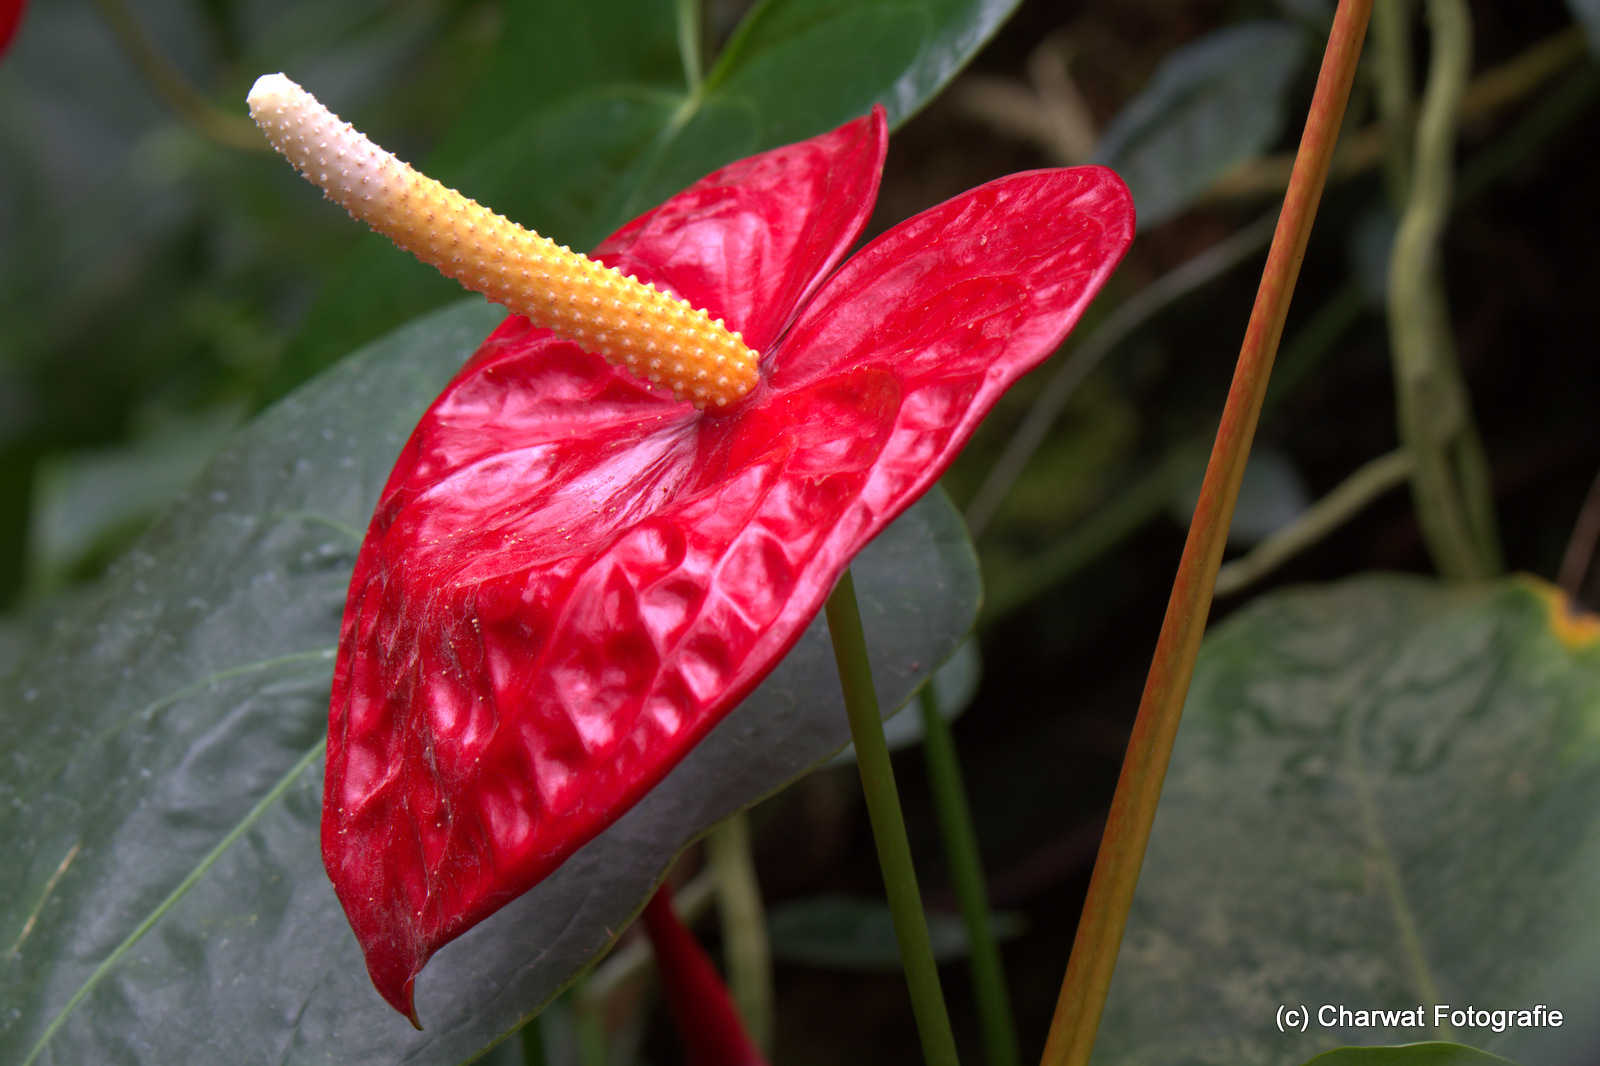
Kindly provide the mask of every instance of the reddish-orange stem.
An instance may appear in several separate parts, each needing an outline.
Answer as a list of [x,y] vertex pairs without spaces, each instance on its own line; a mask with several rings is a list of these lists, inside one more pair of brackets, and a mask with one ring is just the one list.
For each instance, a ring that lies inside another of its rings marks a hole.
[[1044,1066],[1086,1066],[1094,1043],[1203,632],[1229,526],[1271,368],[1340,127],[1373,0],[1340,0],[1302,140],[1174,585],[1112,805],[1043,1058]]

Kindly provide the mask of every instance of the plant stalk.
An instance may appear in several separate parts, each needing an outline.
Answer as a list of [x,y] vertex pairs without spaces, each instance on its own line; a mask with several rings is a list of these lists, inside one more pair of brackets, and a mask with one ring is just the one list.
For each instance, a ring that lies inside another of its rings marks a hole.
[[162,52],[123,0],[93,0],[119,43],[158,95],[178,117],[204,136],[228,148],[254,152],[270,151],[272,146],[248,118],[223,109],[199,91]]
[[1376,0],[1371,27],[1377,104],[1385,139],[1383,156],[1385,184],[1390,202],[1397,209],[1403,204],[1410,181],[1410,159],[1408,146],[1413,115],[1410,23],[1414,12],[1411,0]]
[[1222,566],[1219,571],[1214,594],[1221,597],[1236,594],[1327,537],[1389,490],[1405,482],[1411,473],[1413,464],[1411,453],[1402,448],[1366,463],[1332,490],[1305,510],[1302,514],[1261,541],[1247,554]]
[[765,1053],[770,1054],[773,1017],[772,974],[766,920],[752,854],[748,812],[739,812],[713,829],[706,839],[709,864],[716,875],[718,909],[724,941],[723,953],[730,992],[753,1042]]
[[1334,149],[1372,7],[1372,0],[1340,0],[1296,161],[1180,564],[1112,805],[1043,1058],[1046,1066],[1086,1066],[1092,1051],[1209,608],[1214,585],[1269,374]]
[[957,1066],[958,1059],[917,884],[906,830],[894,781],[851,573],[846,569],[826,603],[825,611],[841,682],[865,798],[925,1060],[931,1066]]
[[542,1014],[536,1015],[523,1025],[518,1035],[523,1066],[547,1066],[547,1059],[543,1037]]
[[676,17],[679,51],[687,92],[690,97],[698,97],[703,87],[703,14],[700,0],[676,0]]
[[1017,1066],[1018,1054],[1015,1030],[1003,967],[989,918],[989,901],[967,795],[950,725],[940,713],[934,682],[930,681],[919,694],[919,707],[924,725],[924,754],[950,876],[968,938],[968,959],[987,1066]]
[[1436,568],[1446,579],[1469,580],[1491,577],[1501,569],[1488,472],[1457,363],[1439,261],[1441,237],[1452,202],[1453,153],[1471,57],[1471,20],[1464,0],[1428,0],[1432,55],[1417,127],[1409,194],[1391,252],[1388,306],[1401,441],[1413,455],[1412,489],[1419,523]]

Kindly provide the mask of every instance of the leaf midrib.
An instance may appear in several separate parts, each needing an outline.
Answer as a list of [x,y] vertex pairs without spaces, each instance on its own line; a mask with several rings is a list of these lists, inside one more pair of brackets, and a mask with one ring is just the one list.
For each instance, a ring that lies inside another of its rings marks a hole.
[[49,1043],[64,1025],[68,1017],[117,963],[204,875],[265,813],[283,797],[295,782],[325,752],[326,740],[325,736],[309,749],[297,762],[257,803],[246,815],[184,878],[99,965],[72,997],[51,1020],[21,1066],[31,1066]]

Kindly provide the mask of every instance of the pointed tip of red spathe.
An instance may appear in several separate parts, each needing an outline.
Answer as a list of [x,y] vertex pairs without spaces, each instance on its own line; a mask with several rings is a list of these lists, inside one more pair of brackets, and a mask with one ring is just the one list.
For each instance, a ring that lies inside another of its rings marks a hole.
[[413,1027],[419,1031],[423,1029],[415,1005],[415,978],[421,967],[414,968],[397,966],[387,972],[373,966],[373,958],[368,955],[368,971],[375,988],[390,1007],[408,1020]]
[[26,0],[0,0],[0,58],[3,58],[10,45],[19,26],[26,6]]
[[664,882],[650,898],[641,916],[654,951],[661,987],[691,1066],[769,1066],[766,1059],[750,1038],[721,978],[707,954],[673,909],[669,887]]
[[[422,1031],[423,1027],[420,1022],[414,1003],[414,977],[406,980],[402,993],[404,1008],[400,1010],[417,1031]],[[400,1009],[398,1004],[396,1009]]]

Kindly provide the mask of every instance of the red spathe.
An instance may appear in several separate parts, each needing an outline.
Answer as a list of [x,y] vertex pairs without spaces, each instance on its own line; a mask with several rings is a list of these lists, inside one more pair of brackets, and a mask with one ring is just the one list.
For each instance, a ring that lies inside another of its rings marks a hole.
[[1114,173],[1094,167],[1015,174],[963,194],[894,228],[835,270],[865,224],[875,198],[888,135],[882,109],[826,135],[728,165],[621,229],[594,256],[723,319],[762,354],[762,385],[725,411],[697,411],[518,316],[507,319],[425,413],[386,484],[351,580],[333,686],[322,832],[324,861],[383,997],[412,1019],[411,982],[434,951],[542,879],[630,807],[762,680],[800,636],[855,553],[934,483],[1005,389],[1054,350],[1120,259],[1134,234],[1132,200]]

